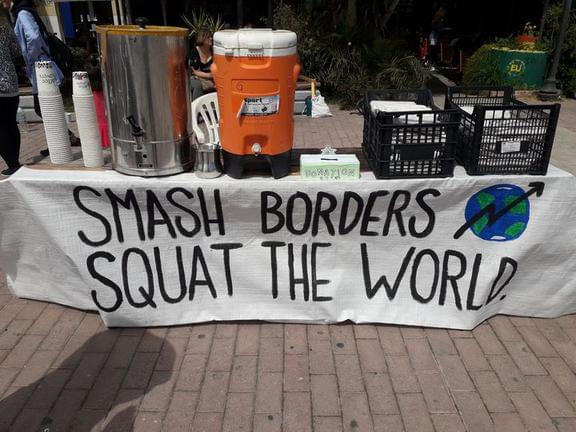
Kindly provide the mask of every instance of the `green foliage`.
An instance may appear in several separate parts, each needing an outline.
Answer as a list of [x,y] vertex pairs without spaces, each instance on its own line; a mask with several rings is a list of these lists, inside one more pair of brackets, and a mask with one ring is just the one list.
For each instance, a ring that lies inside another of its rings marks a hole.
[[[563,90],[573,97],[576,92],[576,11],[573,9],[571,14],[568,28],[563,46],[558,74],[558,79]],[[547,47],[550,52],[553,52],[559,29],[563,10],[562,2],[551,5],[547,10],[544,19],[544,30],[542,36],[542,43]]]
[[298,36],[298,47],[303,74],[314,78],[322,83],[322,91],[345,108],[354,107],[367,89],[384,86],[397,88],[422,87],[429,77],[429,71],[423,67],[417,58],[406,55],[407,49],[404,38],[393,39],[381,37],[381,33],[375,25],[364,25],[351,28],[346,25],[346,11],[341,6],[330,9],[331,13],[326,12],[327,7],[322,11],[299,10],[281,2],[275,10],[274,21],[275,27],[294,31]]
[[196,34],[201,30],[207,30],[213,33],[220,30],[224,27],[224,23],[220,15],[215,18],[208,14],[204,10],[200,9],[199,11],[194,10],[188,15],[184,14],[180,14],[182,19],[186,25],[190,30],[192,37]]
[[504,85],[504,76],[498,62],[491,49],[499,45],[488,44],[483,46],[472,55],[468,60],[464,68],[463,79],[463,85],[491,85],[495,86]]

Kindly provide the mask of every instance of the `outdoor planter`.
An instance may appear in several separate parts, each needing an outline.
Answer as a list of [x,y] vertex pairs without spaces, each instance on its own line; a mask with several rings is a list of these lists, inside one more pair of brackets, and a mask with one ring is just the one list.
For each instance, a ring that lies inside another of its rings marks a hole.
[[521,50],[514,50],[503,48],[493,48],[493,52],[500,65],[501,70],[503,71],[506,83],[517,88],[539,88],[542,84],[544,80],[547,68],[548,53],[543,51]]

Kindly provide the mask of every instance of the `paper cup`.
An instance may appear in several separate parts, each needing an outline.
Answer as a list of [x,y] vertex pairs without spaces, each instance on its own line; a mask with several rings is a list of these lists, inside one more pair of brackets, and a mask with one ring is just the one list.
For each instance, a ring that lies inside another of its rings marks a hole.
[[38,93],[38,95],[59,95],[60,93],[56,76],[53,66],[52,61],[40,61],[35,63],[35,70]]
[[76,120],[81,143],[84,165],[87,167],[99,167],[103,165],[104,161],[101,145],[101,140],[93,97],[91,96],[78,96],[74,95],[73,98],[76,115]]
[[88,75],[88,73],[83,71],[77,71],[72,74],[73,80],[72,79],[73,89],[73,96],[92,96],[92,91]]

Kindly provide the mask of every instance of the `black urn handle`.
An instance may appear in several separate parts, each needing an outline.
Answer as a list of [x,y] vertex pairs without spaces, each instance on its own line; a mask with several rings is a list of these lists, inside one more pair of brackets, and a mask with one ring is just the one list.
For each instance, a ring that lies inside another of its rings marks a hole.
[[139,17],[135,19],[136,26],[137,24],[140,29],[145,29],[149,22],[148,18],[144,17]]

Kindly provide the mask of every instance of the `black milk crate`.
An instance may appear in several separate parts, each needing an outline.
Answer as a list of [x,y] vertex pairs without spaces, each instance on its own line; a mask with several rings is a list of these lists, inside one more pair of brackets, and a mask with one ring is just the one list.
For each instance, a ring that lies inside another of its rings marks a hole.
[[[427,90],[371,90],[366,92],[365,97],[360,106],[364,116],[363,145],[363,153],[377,179],[448,177],[453,176],[455,160],[454,153],[459,123],[459,110],[441,110],[434,104],[431,92]],[[432,111],[373,112],[370,105],[371,101],[406,101],[430,107]]]
[[513,87],[476,86],[478,87],[449,87],[445,106],[461,111],[461,122],[456,150],[456,158],[459,164],[463,165],[469,175],[512,174],[546,175],[556,132],[561,104],[526,104],[515,99]]

